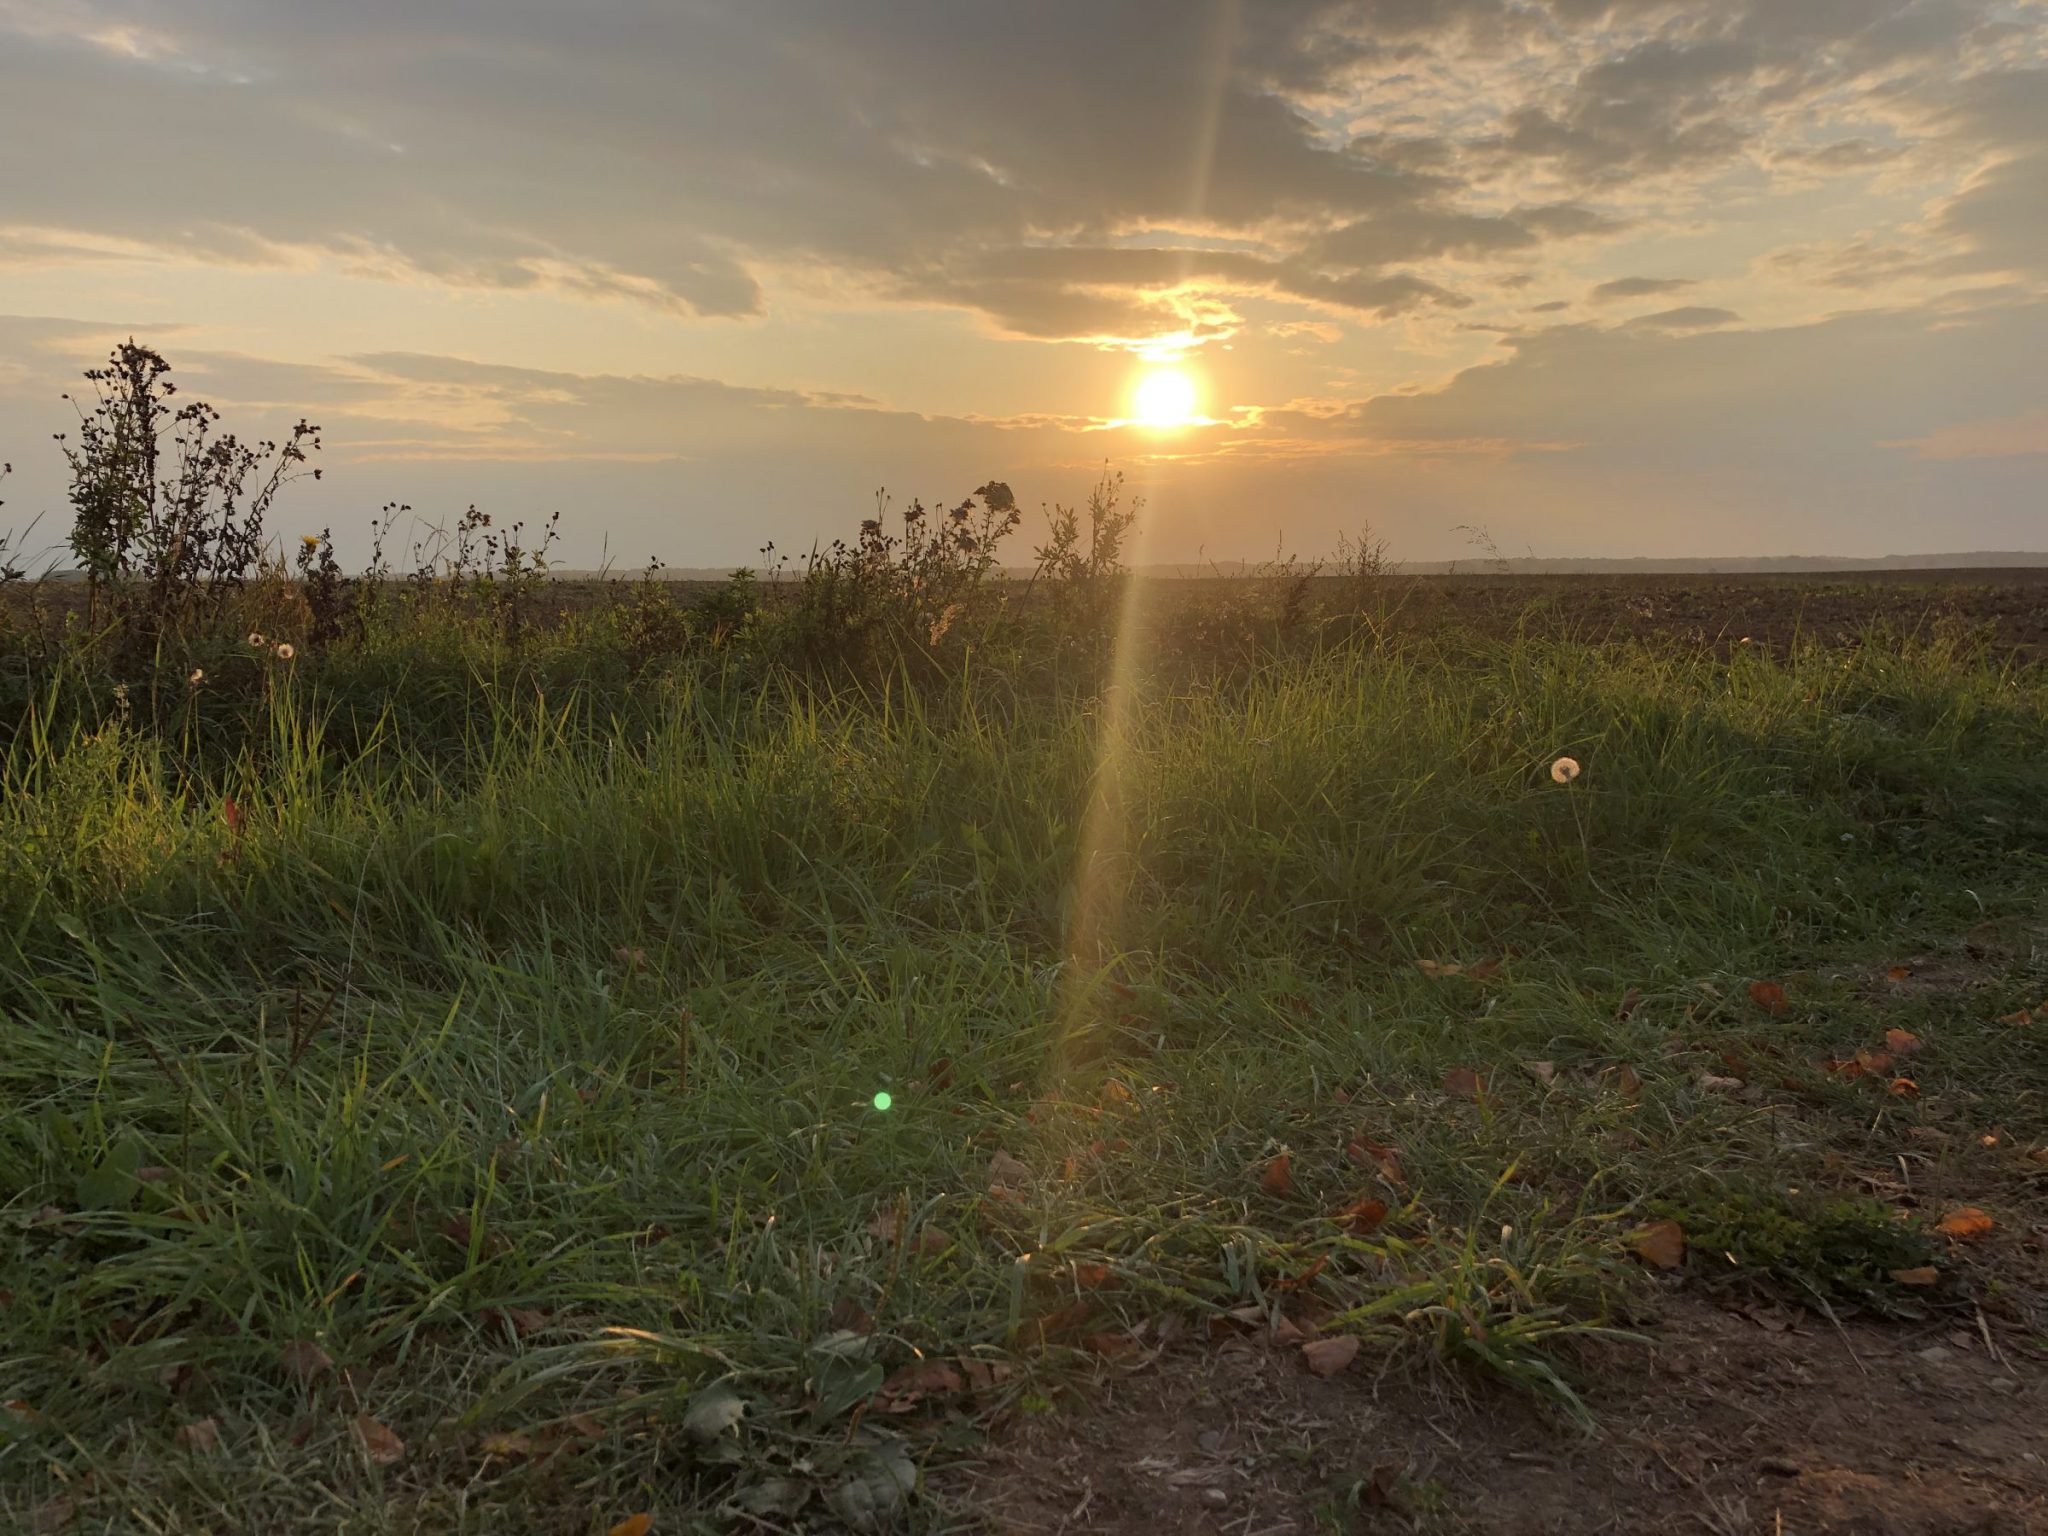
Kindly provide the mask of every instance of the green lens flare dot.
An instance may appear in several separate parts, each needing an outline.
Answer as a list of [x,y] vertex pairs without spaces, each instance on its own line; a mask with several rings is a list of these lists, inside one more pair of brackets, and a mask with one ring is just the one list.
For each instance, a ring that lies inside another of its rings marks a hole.
[[893,1103],[892,1095],[886,1091],[876,1092],[872,1102],[874,1107],[878,1111],[885,1112],[891,1110]]

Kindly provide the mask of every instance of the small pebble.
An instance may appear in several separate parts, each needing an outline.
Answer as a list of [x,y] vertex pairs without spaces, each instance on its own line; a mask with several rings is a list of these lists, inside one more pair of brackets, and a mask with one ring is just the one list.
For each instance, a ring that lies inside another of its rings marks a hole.
[[1202,1497],[1204,1502],[1214,1507],[1220,1507],[1228,1504],[1228,1495],[1223,1489],[1211,1487],[1203,1490]]
[[1220,1449],[1225,1439],[1224,1432],[1218,1429],[1211,1429],[1202,1432],[1198,1437],[1198,1445],[1203,1452],[1214,1453]]

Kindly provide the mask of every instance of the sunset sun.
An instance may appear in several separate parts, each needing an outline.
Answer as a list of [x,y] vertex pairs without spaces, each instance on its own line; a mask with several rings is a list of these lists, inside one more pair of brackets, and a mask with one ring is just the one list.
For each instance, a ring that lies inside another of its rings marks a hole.
[[1195,381],[1187,372],[1175,367],[1161,367],[1147,373],[1137,385],[1133,399],[1135,419],[1144,426],[1164,430],[1181,428],[1197,420],[1198,391]]

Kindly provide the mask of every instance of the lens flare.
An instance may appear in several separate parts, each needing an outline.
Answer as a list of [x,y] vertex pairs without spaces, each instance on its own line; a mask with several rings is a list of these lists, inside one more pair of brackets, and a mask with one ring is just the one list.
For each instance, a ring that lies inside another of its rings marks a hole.
[[888,1091],[879,1091],[873,1096],[873,1107],[880,1112],[887,1112],[893,1107],[893,1097]]

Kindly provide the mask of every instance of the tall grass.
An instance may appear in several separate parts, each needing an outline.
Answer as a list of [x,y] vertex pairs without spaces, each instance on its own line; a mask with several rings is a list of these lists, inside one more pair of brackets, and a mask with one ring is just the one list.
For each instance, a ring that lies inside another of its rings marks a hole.
[[[1700,1065],[1768,1040],[1791,1076],[1886,1013],[1868,969],[1949,944],[1990,916],[2035,920],[2048,845],[2048,680],[1947,641],[1880,636],[1775,660],[1545,639],[1375,641],[1370,631],[1218,669],[1143,667],[1105,766],[1102,692],[1083,670],[1050,681],[1023,658],[832,682],[719,654],[635,669],[564,637],[543,653],[390,645],[291,664],[222,646],[204,687],[117,700],[91,668],[46,670],[18,710],[0,771],[0,1188],[9,1191],[2,1376],[25,1411],[0,1421],[0,1501],[19,1511],[69,1498],[84,1530],[595,1529],[644,1506],[719,1529],[734,1509],[894,1507],[903,1455],[938,1443],[860,1406],[914,1352],[1025,1367],[966,1403],[978,1412],[1037,1405],[1104,1331],[1284,1307],[1360,1333],[1395,1356],[1475,1365],[1578,1411],[1572,1330],[1625,1321],[1634,1283],[1623,1240],[1646,1204],[1716,1180],[1770,1187],[1871,1131],[1850,1087],[1816,1073],[1810,1099],[1705,1092]],[[1979,1020],[1945,1029],[1904,1117],[1991,1089],[2004,1049]],[[1367,1236],[1321,1219],[1375,1189],[1394,1214]],[[1793,1014],[1758,1019],[1743,986],[1759,975],[1792,979]],[[391,1466],[363,1455],[354,1415],[394,1427],[409,1449]],[[1344,1156],[1359,1132],[1398,1150],[1402,1183]],[[334,1365],[302,1380],[282,1352],[310,1339]],[[1073,945],[1082,871],[1106,919]],[[1417,964],[1486,958],[1500,974],[1430,976]],[[1461,1065],[1488,1081],[1478,1103],[1443,1090]],[[1262,1191],[1260,1170],[1290,1152],[1292,1191]],[[204,1418],[220,1444],[201,1453],[178,1430]],[[1547,769],[1567,752],[1587,770],[1565,787]],[[1031,1175],[990,1176],[999,1146]]]

